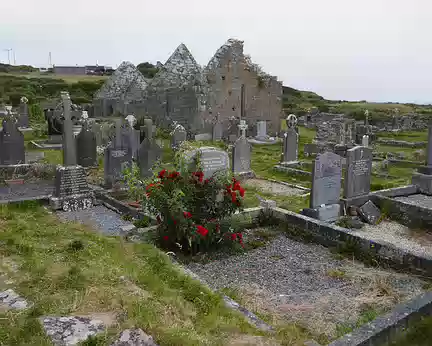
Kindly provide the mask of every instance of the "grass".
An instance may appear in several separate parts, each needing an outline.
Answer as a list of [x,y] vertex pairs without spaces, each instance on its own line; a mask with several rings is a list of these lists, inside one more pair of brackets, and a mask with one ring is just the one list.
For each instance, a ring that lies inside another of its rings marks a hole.
[[71,84],[76,83],[82,81],[96,81],[103,80],[107,79],[107,76],[80,75],[59,75],[51,73],[41,73],[37,72],[23,73],[10,73],[0,72],[0,76],[9,76],[25,78],[35,78],[54,79],[58,80],[59,79],[64,80],[66,83]]
[[[34,303],[34,307],[26,312],[0,312],[0,345],[51,345],[38,322],[38,317],[48,315],[85,315],[91,313],[111,313],[121,317],[102,339],[109,340],[122,329],[134,326],[141,328],[154,337],[160,345],[226,345],[230,340],[246,335],[260,335],[241,316],[225,307],[220,296],[213,293],[199,283],[184,275],[173,265],[167,256],[149,244],[125,243],[119,238],[101,236],[82,225],[60,223],[57,218],[35,203],[28,203],[20,205],[0,207],[0,231],[2,270],[14,282],[13,287],[18,293]],[[4,264],[8,262],[15,262],[19,269],[15,272],[7,270]]]
[[395,132],[388,132],[380,134],[377,136],[381,139],[392,139],[405,141],[412,142],[427,142],[428,133],[427,130],[423,130],[425,131],[417,131]]
[[431,345],[432,333],[432,317],[424,317],[418,322],[411,326],[405,331],[401,333],[398,339],[390,344],[393,346],[403,346],[407,345],[412,346],[427,346]]

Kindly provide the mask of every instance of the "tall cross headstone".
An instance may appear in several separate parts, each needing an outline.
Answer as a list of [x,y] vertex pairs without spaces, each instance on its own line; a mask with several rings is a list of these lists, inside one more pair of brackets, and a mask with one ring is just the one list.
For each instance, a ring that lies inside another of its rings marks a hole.
[[63,126],[63,166],[57,166],[55,176],[54,189],[53,194],[50,198],[50,204],[53,209],[63,209],[63,211],[69,211],[87,209],[92,207],[95,199],[94,194],[88,185],[86,178],[86,173],[83,167],[77,165],[76,144],[73,132],[71,114],[71,101],[68,92],[61,92],[61,96],[63,104],[64,119]]
[[254,175],[251,169],[251,155],[252,147],[246,137],[246,130],[248,126],[245,120],[240,120],[240,124],[238,125],[241,134],[234,144],[232,150],[232,169],[233,173],[237,175],[250,177],[254,176]]
[[20,109],[18,121],[18,127],[27,128],[29,127],[29,123],[28,104],[28,100],[27,98],[23,96],[20,100]]
[[297,118],[292,113],[287,117],[286,122],[287,126],[287,130],[284,135],[283,142],[283,152],[282,163],[294,163],[298,161],[298,134],[295,129],[297,122]]
[[369,148],[361,146],[357,146],[346,151],[346,167],[344,183],[344,192],[343,196],[348,200],[363,196],[368,195],[370,191],[372,168],[372,150]]
[[303,214],[318,219],[328,221],[334,221],[339,217],[340,211],[340,203],[339,205],[342,173],[342,164],[340,155],[330,152],[326,152],[317,156],[313,163],[312,180],[312,184],[310,200],[310,207],[303,210]]

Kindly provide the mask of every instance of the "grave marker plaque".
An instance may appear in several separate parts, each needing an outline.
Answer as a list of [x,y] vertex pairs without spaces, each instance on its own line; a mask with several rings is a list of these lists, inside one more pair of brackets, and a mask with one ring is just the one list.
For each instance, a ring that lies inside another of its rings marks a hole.
[[347,150],[346,163],[347,169],[346,167],[344,186],[344,198],[348,199],[366,195],[370,192],[370,187],[372,167],[372,150],[368,148],[360,146],[358,146],[351,149]]
[[185,153],[185,158],[187,162],[197,169],[199,167],[201,168],[204,174],[204,178],[206,179],[211,177],[218,172],[223,172],[229,170],[229,157],[227,152],[211,147],[202,147]]

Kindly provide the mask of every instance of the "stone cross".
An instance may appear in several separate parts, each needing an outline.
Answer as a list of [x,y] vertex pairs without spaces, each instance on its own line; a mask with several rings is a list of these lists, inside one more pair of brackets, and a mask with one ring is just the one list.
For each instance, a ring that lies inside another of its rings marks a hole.
[[64,166],[74,166],[77,164],[76,151],[76,145],[74,136],[73,131],[73,125],[71,117],[71,100],[68,92],[61,92],[61,97],[63,105],[64,118],[63,127],[63,162]]
[[241,137],[246,138],[246,131],[248,127],[248,125],[247,125],[245,120],[240,120],[240,124],[238,126],[240,130],[241,134]]
[[365,117],[365,126],[369,126],[369,111],[367,110],[366,109],[364,113]]
[[20,100],[20,111],[18,123],[18,126],[21,127],[27,128],[29,125],[28,105],[28,100],[24,95]]
[[127,121],[131,128],[133,128],[137,121],[135,116],[133,115],[129,115],[124,119]]

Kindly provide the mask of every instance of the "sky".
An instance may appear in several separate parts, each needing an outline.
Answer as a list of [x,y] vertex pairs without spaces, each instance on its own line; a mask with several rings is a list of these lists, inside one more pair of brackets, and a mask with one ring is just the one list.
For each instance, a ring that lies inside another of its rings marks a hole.
[[267,72],[278,77],[287,86],[303,90],[311,90],[328,99],[426,103],[432,103],[432,19],[432,3],[428,0],[267,0],[263,1],[251,0],[165,0],[161,1],[135,0],[108,1],[96,0],[16,0],[12,1],[0,0],[0,62],[8,62],[7,49],[14,49],[17,64],[29,64],[39,67],[47,67],[49,51],[52,55],[52,62],[57,65],[96,64],[115,67],[125,60],[135,63],[165,61],[180,43],[185,43],[199,64],[206,65],[217,49],[229,38],[244,39],[244,51]]

